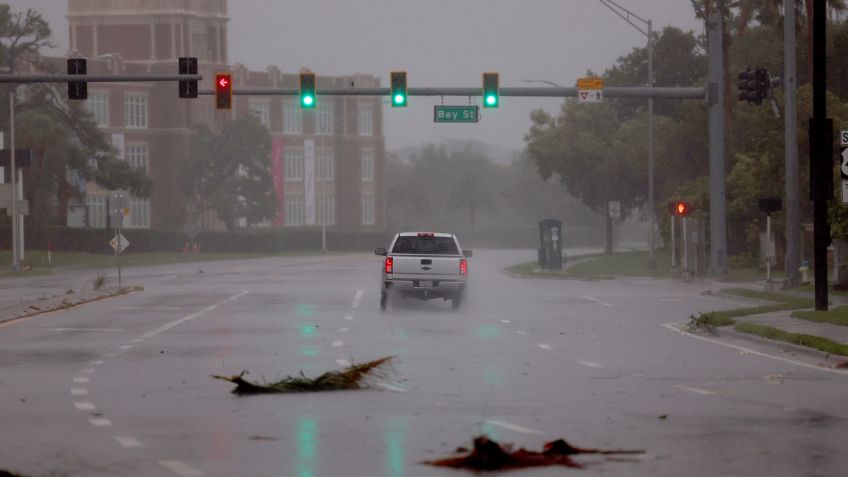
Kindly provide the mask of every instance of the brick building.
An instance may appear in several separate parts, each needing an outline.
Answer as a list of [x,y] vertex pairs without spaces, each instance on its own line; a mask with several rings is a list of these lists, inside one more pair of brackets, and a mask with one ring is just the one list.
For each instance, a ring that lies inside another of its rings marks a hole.
[[[384,224],[383,171],[385,142],[382,131],[382,98],[320,96],[315,110],[301,110],[297,97],[260,97],[234,96],[232,111],[216,111],[213,97],[203,95],[197,99],[178,99],[176,83],[90,83],[86,106],[127,162],[147,170],[154,182],[154,195],[149,199],[132,198],[127,227],[181,228],[191,220],[185,197],[178,184],[180,162],[190,154],[191,126],[204,123],[217,128],[227,121],[253,113],[269,129],[273,139],[272,161],[275,187],[279,200],[277,216],[267,223],[291,228],[324,223],[346,229],[380,227]],[[179,56],[197,56],[200,72],[205,78],[199,89],[211,89],[215,73],[232,72],[235,89],[250,87],[297,87],[297,70],[286,74],[273,65],[262,71],[250,71],[241,64],[230,64],[227,54],[227,0],[68,0],[70,55],[89,59],[88,74],[175,73]],[[68,219],[78,225],[105,227],[107,191],[88,183],[85,203],[72,206]],[[326,77],[319,74],[317,87],[378,87],[380,78],[368,75]],[[197,219],[203,228],[222,228],[221,224],[211,212]]]

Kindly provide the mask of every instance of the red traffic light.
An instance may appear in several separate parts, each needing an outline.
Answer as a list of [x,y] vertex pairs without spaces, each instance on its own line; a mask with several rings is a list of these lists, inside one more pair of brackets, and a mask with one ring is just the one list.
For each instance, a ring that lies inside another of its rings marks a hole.
[[691,211],[690,205],[686,202],[680,201],[675,204],[675,214],[679,216],[686,216],[690,215]]
[[216,107],[220,110],[230,110],[232,107],[232,78],[231,74],[217,74],[215,83],[216,87]]

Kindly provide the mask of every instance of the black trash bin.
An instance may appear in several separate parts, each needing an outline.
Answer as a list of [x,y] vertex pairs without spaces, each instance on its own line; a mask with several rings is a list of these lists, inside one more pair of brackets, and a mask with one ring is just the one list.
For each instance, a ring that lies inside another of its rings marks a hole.
[[554,219],[545,219],[539,222],[540,232],[540,247],[538,251],[538,260],[540,268],[544,269],[559,270],[563,269],[562,238],[562,221]]

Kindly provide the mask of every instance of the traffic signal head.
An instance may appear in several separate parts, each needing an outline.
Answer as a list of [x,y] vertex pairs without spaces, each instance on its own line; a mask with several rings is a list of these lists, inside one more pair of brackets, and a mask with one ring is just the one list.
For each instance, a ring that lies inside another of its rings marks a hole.
[[676,201],[675,204],[675,212],[674,210],[675,215],[683,217],[687,216],[691,214],[691,208],[688,202],[682,201]]
[[[83,100],[87,99],[87,82],[83,81],[70,81],[68,84],[68,97],[72,100]],[[67,60],[67,73],[70,75],[87,75],[87,60],[82,58],[71,58]]]
[[232,74],[217,74],[215,82],[216,100],[216,107],[220,110],[228,110],[232,109]]
[[767,68],[759,68],[755,70],[749,67],[745,71],[741,72],[738,77],[739,100],[760,104],[766,99],[770,97],[771,85],[771,78]]
[[315,89],[316,77],[314,73],[300,73],[300,80],[299,84],[300,92],[300,101],[302,108],[309,109],[314,109],[316,102],[316,96]]
[[483,73],[483,104],[484,108],[497,108],[499,105],[499,74],[494,72],[487,73]]
[[[178,59],[179,75],[198,75],[198,59],[195,57],[182,57]],[[180,98],[198,98],[198,80],[180,80],[178,85]]]
[[390,76],[391,90],[391,103],[393,107],[407,107],[407,72],[397,71],[395,72],[391,72]]

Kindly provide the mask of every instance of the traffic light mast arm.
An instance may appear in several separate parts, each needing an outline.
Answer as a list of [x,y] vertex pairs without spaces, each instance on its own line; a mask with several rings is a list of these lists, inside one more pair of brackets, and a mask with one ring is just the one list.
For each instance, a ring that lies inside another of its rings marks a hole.
[[[163,82],[187,80],[193,80],[202,81],[203,75],[180,75],[176,74],[162,75],[146,75],[142,74],[120,75],[74,75],[62,74],[48,75],[30,74],[18,75],[0,74],[0,84],[20,84],[43,83],[64,83],[78,81],[84,81],[88,83],[99,82]],[[210,91],[209,94],[215,94]]]

